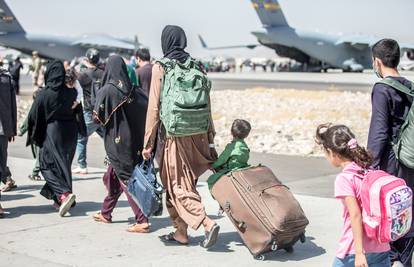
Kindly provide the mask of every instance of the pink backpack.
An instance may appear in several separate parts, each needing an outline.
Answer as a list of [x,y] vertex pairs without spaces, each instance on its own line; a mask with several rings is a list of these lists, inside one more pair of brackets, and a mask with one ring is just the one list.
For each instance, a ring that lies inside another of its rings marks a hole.
[[412,215],[412,202],[413,194],[411,190],[406,184],[404,180],[393,176],[383,171],[376,170],[368,171],[362,182],[361,193],[362,208],[363,224],[366,235],[370,238],[376,240],[381,243],[386,243],[397,240],[405,235],[411,229]]

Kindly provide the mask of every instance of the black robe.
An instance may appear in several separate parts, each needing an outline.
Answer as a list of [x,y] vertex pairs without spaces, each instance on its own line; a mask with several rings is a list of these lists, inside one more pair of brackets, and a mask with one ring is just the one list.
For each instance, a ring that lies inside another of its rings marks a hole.
[[0,70],[0,122],[2,125],[3,130],[3,134],[7,137],[11,137],[16,135],[17,121],[16,94],[11,80],[11,76],[4,70]]
[[45,185],[41,191],[42,195],[57,202],[60,195],[67,192],[72,192],[72,184],[71,165],[75,153],[78,133],[80,128],[85,129],[84,121],[77,122],[77,118],[81,118],[82,112],[82,108],[72,109],[72,105],[76,100],[77,94],[76,90],[67,88],[64,83],[65,77],[65,71],[63,65],[60,61],[54,61],[47,65],[45,75],[45,89],[41,91],[35,100],[29,113],[28,122],[28,143],[37,145],[41,147],[39,156],[41,172],[46,181]]
[[122,180],[128,180],[131,176],[135,165],[142,161],[141,153],[143,148],[143,143],[145,131],[145,127],[146,113],[148,105],[148,100],[145,94],[140,90],[132,85],[128,77],[126,66],[122,58],[118,56],[111,56],[108,60],[104,75],[103,86],[97,93],[94,111],[94,117],[98,121],[105,127],[105,133],[104,140],[106,153],[117,177]]

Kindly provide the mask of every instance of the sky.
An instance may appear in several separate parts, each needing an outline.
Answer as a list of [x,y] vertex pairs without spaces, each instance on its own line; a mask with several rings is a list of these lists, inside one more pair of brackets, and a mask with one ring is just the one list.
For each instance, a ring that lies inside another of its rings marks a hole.
[[[79,35],[87,33],[104,33],[119,37],[133,38],[136,34],[140,42],[149,47],[153,56],[161,56],[160,38],[163,27],[168,24],[174,24],[182,26],[186,31],[188,38],[188,51],[198,57],[223,55],[253,57],[272,57],[275,53],[267,48],[224,50],[211,52],[202,48],[196,35],[201,34],[209,46],[248,44],[254,44],[258,42],[249,32],[253,31],[262,30],[262,26],[249,0],[145,0],[31,0],[6,0],[15,15],[27,32],[45,34],[68,35]],[[321,32],[351,34],[363,34],[379,37],[391,37],[403,42],[414,44],[414,36],[412,26],[412,12],[414,8],[413,0],[305,0],[279,0],[282,9],[288,22],[292,27]]]

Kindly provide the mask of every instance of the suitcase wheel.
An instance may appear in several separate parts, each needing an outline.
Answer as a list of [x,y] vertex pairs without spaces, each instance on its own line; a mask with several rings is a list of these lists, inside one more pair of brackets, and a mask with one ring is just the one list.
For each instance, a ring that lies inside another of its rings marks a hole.
[[266,256],[264,254],[260,254],[254,257],[255,260],[264,261],[266,260]]
[[291,246],[287,247],[283,249],[288,253],[293,253],[294,252],[294,248]]
[[306,237],[304,233],[300,236],[300,241],[301,243],[305,243],[306,241]]

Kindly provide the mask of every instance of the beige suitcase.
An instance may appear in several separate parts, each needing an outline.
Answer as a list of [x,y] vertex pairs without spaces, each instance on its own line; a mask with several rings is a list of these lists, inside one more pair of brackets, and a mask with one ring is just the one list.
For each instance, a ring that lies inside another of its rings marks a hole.
[[258,166],[232,172],[220,178],[214,185],[212,189],[212,194],[226,213],[228,217],[236,228],[245,244],[249,249],[255,259],[261,260],[265,260],[265,253],[282,249],[288,252],[293,252],[293,246],[298,240],[305,243],[305,228],[309,223],[300,205],[288,188],[279,181],[269,168],[260,165]]

